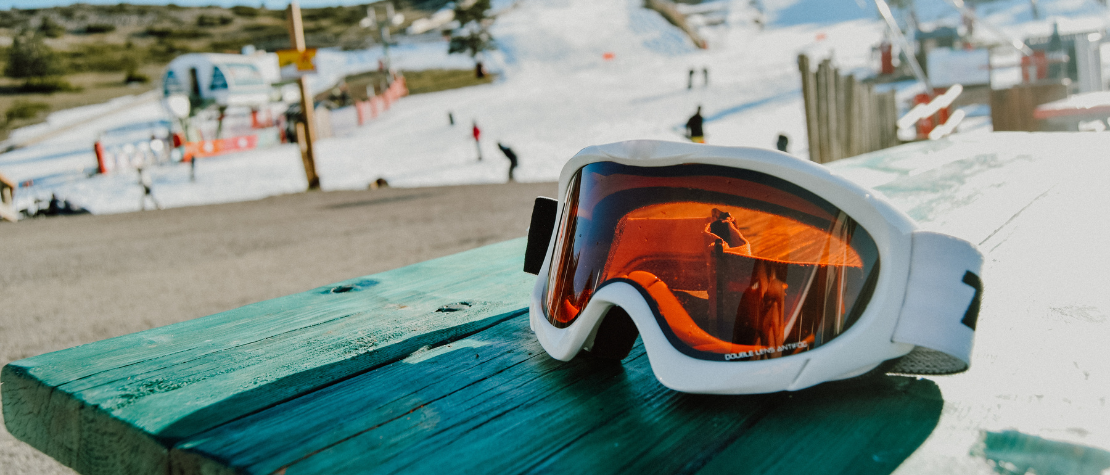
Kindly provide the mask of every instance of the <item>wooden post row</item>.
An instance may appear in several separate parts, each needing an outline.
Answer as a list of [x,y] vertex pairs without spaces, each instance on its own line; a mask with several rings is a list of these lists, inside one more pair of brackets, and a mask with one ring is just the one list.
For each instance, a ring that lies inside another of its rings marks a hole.
[[897,106],[894,91],[876,94],[872,85],[859,82],[853,75],[841,76],[829,59],[820,61],[815,73],[810,67],[809,57],[801,53],[798,58],[798,65],[802,80],[802,90],[811,160],[820,163],[824,163],[898,145],[896,130]]

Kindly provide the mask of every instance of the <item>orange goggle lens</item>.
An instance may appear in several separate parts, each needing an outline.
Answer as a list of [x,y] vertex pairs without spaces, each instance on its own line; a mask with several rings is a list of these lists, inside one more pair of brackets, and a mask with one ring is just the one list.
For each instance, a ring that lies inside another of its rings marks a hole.
[[628,282],[641,292],[671,343],[686,355],[709,360],[751,360],[780,357],[816,348],[847,330],[857,320],[870,297],[879,269],[878,251],[872,237],[852,219],[819,196],[779,178],[757,172],[714,165],[690,164],[662,167],[638,167],[600,161],[583,167],[572,177],[565,197],[544,298],[547,319],[559,329],[572,323],[597,289],[611,282]]

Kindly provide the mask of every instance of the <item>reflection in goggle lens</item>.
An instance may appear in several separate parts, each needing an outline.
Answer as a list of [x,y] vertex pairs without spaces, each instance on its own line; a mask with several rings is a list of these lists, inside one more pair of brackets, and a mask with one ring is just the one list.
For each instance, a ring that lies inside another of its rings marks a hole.
[[877,247],[868,233],[846,214],[814,194],[781,179],[753,171],[710,165],[689,164],[664,167],[637,167],[601,161],[583,167],[572,178],[567,189],[545,295],[546,316],[553,325],[562,329],[572,323],[597,289],[610,282],[627,282],[639,290],[655,311],[657,321],[673,345],[682,352],[701,359],[748,361],[789,355],[817,347],[847,330],[858,318],[871,295],[879,267]]

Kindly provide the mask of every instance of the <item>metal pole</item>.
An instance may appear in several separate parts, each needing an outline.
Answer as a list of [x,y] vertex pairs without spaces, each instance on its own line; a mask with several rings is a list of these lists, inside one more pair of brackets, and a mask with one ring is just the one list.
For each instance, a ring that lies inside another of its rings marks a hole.
[[1024,56],[1031,56],[1034,52],[1020,40],[1013,38],[994,26],[979,19],[971,9],[967,8],[963,0],[948,0],[948,2],[964,15],[971,19],[972,21],[985,27],[998,37],[1004,40],[1010,46],[1017,50]]
[[895,40],[904,53],[911,66],[916,78],[925,85],[929,98],[934,96],[933,88],[927,77],[917,61],[913,53],[913,49],[903,35],[894,18],[888,5],[885,0],[874,0],[876,5],[887,24]]
[[385,18],[379,22],[379,31],[383,46],[383,53],[385,60],[386,71],[387,73],[392,69],[391,58],[389,52],[391,37],[389,29],[394,17],[394,7],[391,1],[385,4],[386,11]]

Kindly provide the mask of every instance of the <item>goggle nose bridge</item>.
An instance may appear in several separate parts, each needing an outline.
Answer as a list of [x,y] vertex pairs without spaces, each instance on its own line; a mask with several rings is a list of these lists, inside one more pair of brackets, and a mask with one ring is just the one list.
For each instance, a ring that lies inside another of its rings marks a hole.
[[587,340],[585,349],[592,356],[596,358],[621,361],[628,356],[639,335],[639,331],[630,315],[620,305],[612,304],[605,311],[592,334]]

